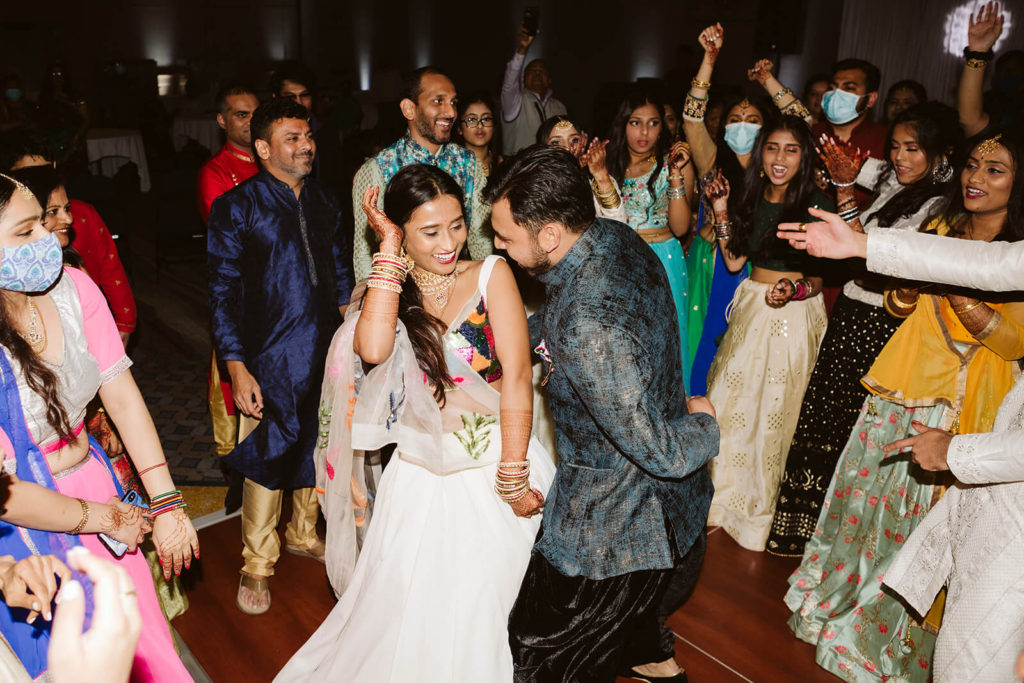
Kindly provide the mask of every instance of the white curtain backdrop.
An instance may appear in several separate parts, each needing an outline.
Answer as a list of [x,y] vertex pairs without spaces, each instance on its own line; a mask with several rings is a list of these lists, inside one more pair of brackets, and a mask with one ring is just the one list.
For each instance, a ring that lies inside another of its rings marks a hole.
[[[966,46],[968,13],[984,4],[978,0],[845,0],[839,41],[838,58],[856,57],[865,59],[880,67],[882,78],[878,107],[882,106],[888,87],[894,82],[908,78],[918,80],[926,87],[929,97],[955,106],[955,94],[959,76],[963,67],[962,50]],[[1001,3],[1007,16],[1002,37],[996,47],[997,58],[1000,52],[1024,47],[1024,3],[1013,0]],[[986,76],[990,78],[993,67],[990,63]]]

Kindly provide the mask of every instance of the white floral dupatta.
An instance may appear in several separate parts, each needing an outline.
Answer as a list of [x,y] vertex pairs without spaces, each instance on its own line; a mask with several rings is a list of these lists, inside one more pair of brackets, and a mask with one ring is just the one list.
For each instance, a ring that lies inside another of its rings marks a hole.
[[[327,524],[325,564],[335,594],[340,597],[351,578],[372,514],[372,492],[377,482],[368,479],[364,453],[395,443],[402,457],[440,475],[486,464],[493,461],[470,456],[462,449],[444,448],[442,415],[426,377],[418,365],[404,323],[397,321],[395,346],[389,358],[366,373],[353,349],[354,330],[360,314],[353,304],[332,341],[328,354],[319,412],[319,433],[315,454],[317,491]],[[501,397],[454,349],[467,343],[456,330],[480,303],[480,296],[470,297],[444,337],[447,366],[457,388],[448,392],[446,410],[497,416]]]

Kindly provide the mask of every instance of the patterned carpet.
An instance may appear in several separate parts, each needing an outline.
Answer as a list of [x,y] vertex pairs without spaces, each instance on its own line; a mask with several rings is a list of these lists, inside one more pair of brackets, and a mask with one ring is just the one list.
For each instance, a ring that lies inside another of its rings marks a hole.
[[211,424],[206,405],[207,379],[207,361],[197,359],[198,354],[187,356],[164,339],[157,328],[150,326],[141,328],[135,344],[129,351],[134,364],[133,374],[153,418],[175,482],[181,486],[223,486],[224,482],[215,453]]

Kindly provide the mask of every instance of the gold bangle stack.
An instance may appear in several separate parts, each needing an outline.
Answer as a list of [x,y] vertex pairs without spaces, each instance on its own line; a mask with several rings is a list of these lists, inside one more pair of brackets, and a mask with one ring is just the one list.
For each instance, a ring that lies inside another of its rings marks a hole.
[[90,514],[90,510],[88,504],[85,500],[79,498],[77,499],[81,506],[82,512],[80,520],[76,526],[66,533],[70,535],[78,535],[85,527],[89,520]]
[[699,81],[696,77],[691,80],[692,87],[707,89],[710,89],[712,85],[710,81]]
[[400,294],[407,274],[410,269],[406,260],[401,256],[379,252],[373,254],[371,272],[367,280],[367,287],[381,289]]
[[621,202],[620,196],[615,189],[614,184],[609,191],[603,192],[598,187],[597,181],[592,179],[591,183],[594,194],[601,206],[606,209],[613,209],[618,207]]
[[683,110],[683,119],[692,122],[703,122],[705,116],[708,103],[708,98],[701,98],[694,95],[690,91],[685,100]]
[[982,70],[986,68],[987,64],[986,60],[975,59],[973,58],[969,58],[965,60],[965,65],[970,68]]
[[788,94],[791,95],[792,91],[787,87],[783,87],[772,96],[773,103],[778,104],[780,100]]

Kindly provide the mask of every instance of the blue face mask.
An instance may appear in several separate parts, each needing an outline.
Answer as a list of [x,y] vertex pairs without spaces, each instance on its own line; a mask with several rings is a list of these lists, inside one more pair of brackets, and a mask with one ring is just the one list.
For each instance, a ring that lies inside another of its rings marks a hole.
[[62,249],[55,233],[50,234],[27,244],[0,248],[0,289],[29,293],[43,292],[53,285],[60,275],[63,267]]
[[757,135],[761,128],[761,124],[752,123],[743,121],[726,124],[725,129],[724,140],[731,150],[738,155],[744,155],[748,154],[752,151]]
[[19,88],[9,88],[4,92],[8,100],[14,101],[18,101],[23,97],[23,91]]
[[862,96],[839,89],[833,89],[826,92],[822,99],[822,108],[828,121],[835,125],[841,125],[851,122],[861,115],[857,108]]

